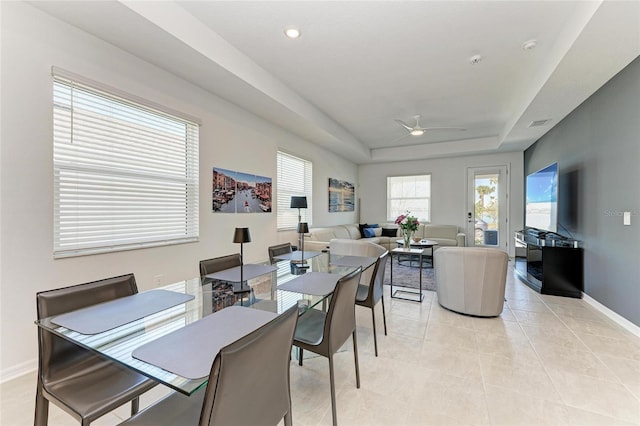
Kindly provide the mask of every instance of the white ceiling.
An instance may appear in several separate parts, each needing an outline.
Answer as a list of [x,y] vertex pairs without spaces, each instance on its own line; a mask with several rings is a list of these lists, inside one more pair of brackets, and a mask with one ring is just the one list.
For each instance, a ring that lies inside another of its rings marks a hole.
[[[640,1],[473,1],[323,1],[169,1],[31,2],[35,6],[234,103],[290,131],[359,163],[402,160],[525,149],[640,54]],[[409,122],[419,113],[422,127],[460,126],[468,130],[435,130],[413,138],[393,119]],[[303,32],[298,40],[286,39],[283,29],[294,25]],[[523,43],[534,38],[538,42],[534,50],[523,50]],[[547,125],[529,128],[531,121],[551,119]],[[472,55],[482,55],[480,63],[471,65],[469,60]]]

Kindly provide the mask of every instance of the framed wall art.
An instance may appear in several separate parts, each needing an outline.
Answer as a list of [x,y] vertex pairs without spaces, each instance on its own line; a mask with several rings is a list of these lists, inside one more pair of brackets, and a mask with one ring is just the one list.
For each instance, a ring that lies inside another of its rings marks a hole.
[[260,176],[253,174],[235,171],[214,167],[212,177],[212,211],[223,213],[268,213],[272,212],[272,179],[268,177]]
[[328,183],[328,212],[353,212],[355,209],[355,191],[354,184],[344,181],[332,178],[328,178]]

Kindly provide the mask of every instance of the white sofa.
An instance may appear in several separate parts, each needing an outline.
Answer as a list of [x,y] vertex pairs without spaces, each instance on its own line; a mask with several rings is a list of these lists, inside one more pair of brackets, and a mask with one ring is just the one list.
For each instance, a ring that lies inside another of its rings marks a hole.
[[[372,242],[390,250],[397,247],[396,241],[402,238],[402,235],[398,225],[391,223],[379,223],[379,228],[373,228],[376,237],[363,238],[358,224],[349,224],[326,227],[311,228],[310,233],[305,236],[305,250],[309,250],[320,251],[329,249],[329,242],[333,239],[342,239],[363,240]],[[447,246],[453,246],[462,247],[466,246],[466,235],[458,231],[458,227],[454,225],[446,225],[420,224],[414,235],[415,237],[427,239],[438,242],[438,247]],[[395,229],[395,235],[391,236],[381,236],[383,227],[385,229]]]

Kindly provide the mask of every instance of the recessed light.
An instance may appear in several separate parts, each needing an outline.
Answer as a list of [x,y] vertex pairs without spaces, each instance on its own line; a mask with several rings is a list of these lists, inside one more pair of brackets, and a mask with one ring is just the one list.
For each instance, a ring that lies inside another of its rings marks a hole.
[[523,43],[522,48],[524,50],[532,50],[536,47],[537,43],[537,40],[533,39]]
[[284,30],[285,35],[289,38],[292,39],[296,39],[300,37],[301,36],[301,32],[299,29],[295,28],[288,28]]
[[482,56],[480,55],[473,55],[469,60],[470,64],[474,65],[480,63],[482,59]]

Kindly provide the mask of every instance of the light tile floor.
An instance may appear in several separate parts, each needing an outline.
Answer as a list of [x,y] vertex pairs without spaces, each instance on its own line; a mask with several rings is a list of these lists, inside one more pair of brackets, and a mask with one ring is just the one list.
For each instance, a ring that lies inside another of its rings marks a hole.
[[[370,309],[357,307],[358,337],[361,373],[361,388],[356,390],[351,341],[336,356],[337,405],[339,425],[640,425],[640,339],[618,326],[582,300],[539,295],[514,278],[510,268],[504,312],[499,318],[473,318],[453,313],[440,307],[435,293],[429,291],[421,304],[389,298],[388,289],[385,297],[389,335],[384,337],[380,306],[377,306],[379,357],[374,357]],[[320,357],[306,359],[303,368],[292,362],[291,371],[294,425],[330,425],[331,417],[327,359]],[[33,425],[35,377],[33,373],[3,384],[0,390],[2,399],[0,425],[7,426]],[[128,404],[94,422],[96,426],[114,425],[128,416]],[[49,424],[53,426],[78,424],[51,403]],[[145,406],[169,392],[163,387],[158,387],[141,398],[141,406]]]

